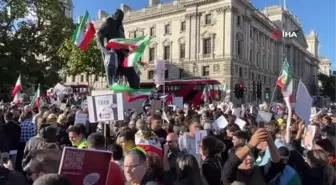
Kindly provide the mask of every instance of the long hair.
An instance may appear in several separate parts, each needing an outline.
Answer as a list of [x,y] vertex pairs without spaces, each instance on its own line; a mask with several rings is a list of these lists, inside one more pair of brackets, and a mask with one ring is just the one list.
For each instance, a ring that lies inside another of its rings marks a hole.
[[203,185],[201,177],[201,173],[199,168],[198,163],[196,159],[193,155],[187,154],[183,156],[182,156],[177,159],[177,181],[187,180],[188,182],[188,184],[199,185]]

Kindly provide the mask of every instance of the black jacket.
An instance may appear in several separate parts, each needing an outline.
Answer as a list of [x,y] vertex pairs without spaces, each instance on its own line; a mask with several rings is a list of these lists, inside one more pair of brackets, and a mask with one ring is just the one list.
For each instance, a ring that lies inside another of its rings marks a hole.
[[3,125],[3,128],[7,138],[9,141],[9,149],[12,150],[17,150],[20,141],[21,135],[21,128],[19,124],[13,121],[9,121],[9,122]]
[[203,161],[202,168],[202,173],[206,180],[208,184],[209,185],[221,185],[221,173],[222,165],[221,160],[219,156],[213,156],[215,157],[208,158]]

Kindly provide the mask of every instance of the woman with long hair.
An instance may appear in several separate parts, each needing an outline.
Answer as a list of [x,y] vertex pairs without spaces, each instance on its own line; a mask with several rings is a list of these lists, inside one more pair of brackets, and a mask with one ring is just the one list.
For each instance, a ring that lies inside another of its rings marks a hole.
[[205,180],[201,174],[198,163],[196,159],[193,155],[189,154],[182,156],[177,159],[177,178],[175,182],[174,181],[174,185],[207,185],[206,181]]

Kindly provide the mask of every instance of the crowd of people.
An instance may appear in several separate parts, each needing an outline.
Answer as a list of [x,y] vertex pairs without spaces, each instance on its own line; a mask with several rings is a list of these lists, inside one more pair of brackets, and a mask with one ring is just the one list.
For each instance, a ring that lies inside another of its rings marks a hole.
[[[78,112],[88,113],[87,107],[73,106],[69,100],[68,107],[63,110],[54,105],[42,105],[36,109],[30,106],[4,105],[0,106],[0,148],[1,154],[0,177],[0,185],[24,185],[28,184],[41,185],[70,185],[71,183],[67,177],[58,173],[64,146],[93,150],[106,150],[113,152],[108,173],[107,185],[254,185],[264,185],[268,184],[277,185],[332,185],[336,184],[335,161],[335,146],[336,114],[320,114],[315,116],[310,123],[305,123],[294,113],[291,120],[291,129],[290,140],[286,141],[286,126],[287,114],[285,113],[279,118],[263,124],[257,123],[254,117],[247,108],[239,119],[243,120],[247,123],[244,128],[240,128],[235,122],[237,118],[226,104],[208,106],[204,106],[199,110],[186,106],[182,109],[168,109],[152,111],[147,107],[141,115],[133,110],[125,111],[125,118],[121,121],[112,121],[108,123],[97,123],[75,124],[75,117]],[[158,154],[154,152],[147,151],[137,145],[140,139],[149,139],[154,138],[159,140],[162,153]],[[303,143],[308,125],[313,125],[317,128],[313,138],[313,146],[307,149]],[[219,130],[213,127],[213,122],[223,115],[229,124],[223,129]],[[198,148],[196,144],[196,134],[197,130],[206,130],[207,136],[202,138]]]

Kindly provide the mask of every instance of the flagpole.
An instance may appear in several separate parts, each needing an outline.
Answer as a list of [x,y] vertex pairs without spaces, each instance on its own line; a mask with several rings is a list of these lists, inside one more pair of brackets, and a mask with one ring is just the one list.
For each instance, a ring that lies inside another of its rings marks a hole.
[[[271,98],[268,108],[269,113],[271,109],[271,105],[273,102],[274,98],[277,86],[277,82],[276,80],[275,84]],[[286,59],[283,61],[282,67],[278,75],[278,79],[281,74],[284,66],[284,61],[288,59],[284,58]]]

